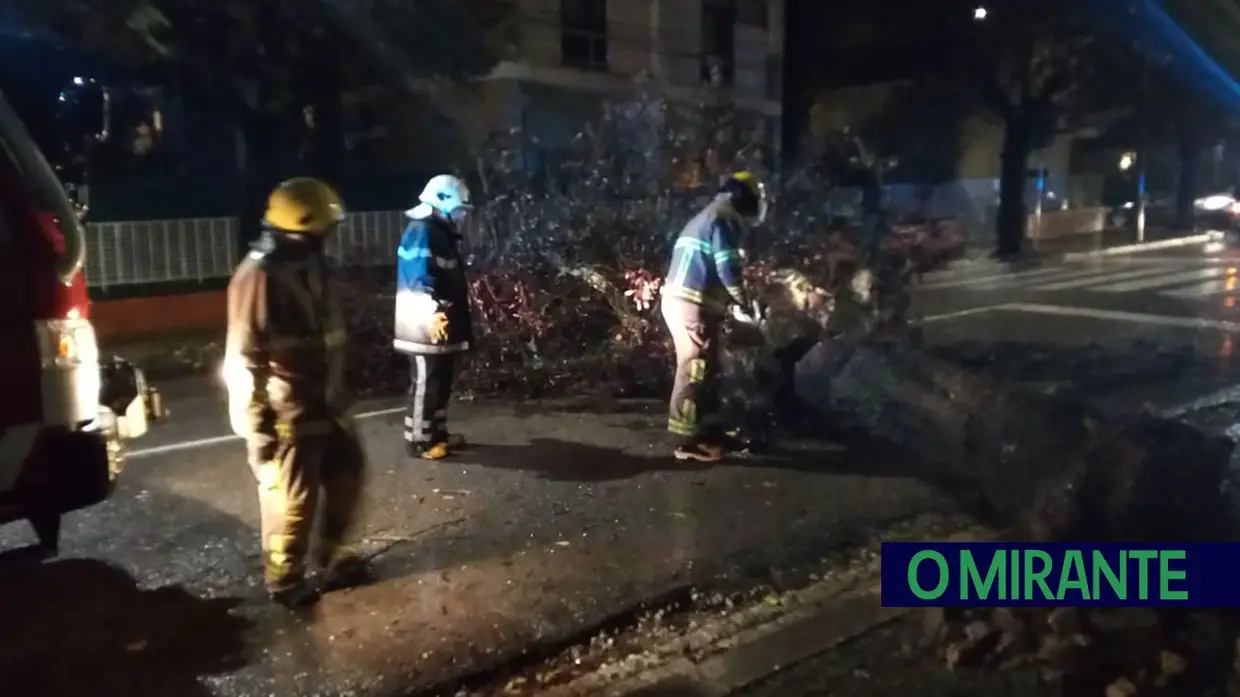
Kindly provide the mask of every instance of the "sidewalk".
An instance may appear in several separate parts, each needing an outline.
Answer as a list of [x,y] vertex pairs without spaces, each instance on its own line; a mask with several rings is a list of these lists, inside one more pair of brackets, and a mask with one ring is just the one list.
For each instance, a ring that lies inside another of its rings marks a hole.
[[1097,255],[1127,253],[1203,243],[1210,239],[1209,234],[1158,227],[1147,227],[1143,240],[1139,239],[1135,231],[1125,228],[1104,230],[1091,234],[1066,236],[1030,243],[1031,250],[1040,255]]
[[992,267],[1013,268],[1036,267],[1043,264],[1061,261],[1079,261],[1101,257],[1118,256],[1205,244],[1218,238],[1218,233],[1183,232],[1164,228],[1148,228],[1143,240],[1138,241],[1134,231],[1127,229],[1109,229],[1090,234],[1067,236],[1036,242],[1027,240],[1022,253],[1018,256],[1001,260],[994,257],[993,241],[970,248],[969,252],[959,260],[947,263],[927,273],[925,280],[941,275]]

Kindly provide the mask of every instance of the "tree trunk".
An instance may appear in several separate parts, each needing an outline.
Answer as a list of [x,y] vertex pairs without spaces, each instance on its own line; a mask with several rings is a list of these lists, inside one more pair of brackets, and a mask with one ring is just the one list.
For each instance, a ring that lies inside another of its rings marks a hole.
[[841,353],[832,341],[816,346],[796,367],[796,390],[801,399],[820,412],[845,416],[862,429],[896,445],[907,457],[909,475],[944,486],[953,493],[964,491],[980,495],[992,520],[1022,538],[1034,541],[1150,541],[1226,539],[1231,533],[1224,483],[1233,446],[1228,438],[1207,435],[1179,422],[1146,416],[1114,420],[1073,399],[1034,392],[919,351],[897,346],[863,343]]
[[996,253],[1000,258],[1019,255],[1022,250],[1027,228],[1027,219],[1025,199],[1025,189],[1027,165],[1032,149],[1029,126],[1024,119],[1011,119],[1006,123],[1001,160],[999,208],[997,218],[997,240]]
[[1180,127],[1177,131],[1177,156],[1178,174],[1175,207],[1175,224],[1178,231],[1192,231],[1195,227],[1195,217],[1194,202],[1196,195],[1200,149],[1196,132],[1192,129]]

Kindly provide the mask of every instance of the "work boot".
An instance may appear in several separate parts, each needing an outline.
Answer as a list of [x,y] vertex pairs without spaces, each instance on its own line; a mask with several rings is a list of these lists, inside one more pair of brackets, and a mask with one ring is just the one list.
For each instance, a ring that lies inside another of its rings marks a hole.
[[436,460],[440,460],[448,457],[451,453],[451,448],[447,439],[424,443],[419,443],[411,442],[406,444],[406,451],[409,457],[417,459]]
[[268,594],[271,600],[288,609],[295,609],[309,606],[317,602],[320,596],[318,589],[303,577],[299,577],[278,582],[268,581],[267,586]]
[[678,460],[711,463],[722,460],[723,450],[722,446],[698,442],[681,444],[673,452],[674,458]]
[[351,552],[343,552],[336,555],[323,569],[321,591],[329,592],[367,585],[375,582],[377,578],[369,561],[357,553]]
[[465,449],[468,445],[466,437],[460,433],[447,433],[446,440],[447,447],[451,450],[456,450]]

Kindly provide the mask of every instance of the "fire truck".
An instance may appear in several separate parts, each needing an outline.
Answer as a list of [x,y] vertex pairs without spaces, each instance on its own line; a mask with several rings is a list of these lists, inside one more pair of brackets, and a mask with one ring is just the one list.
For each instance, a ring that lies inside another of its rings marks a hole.
[[141,436],[166,415],[157,391],[147,385],[142,371],[120,358],[101,355],[92,324],[84,268],[87,246],[81,216],[86,211],[85,162],[91,147],[108,137],[109,92],[92,80],[78,78],[59,94],[55,112],[61,147],[40,146],[6,95],[0,92],[0,525],[25,520],[32,525],[39,542],[31,549],[46,557],[58,553],[62,515],[103,502],[110,496],[124,460],[124,441]]

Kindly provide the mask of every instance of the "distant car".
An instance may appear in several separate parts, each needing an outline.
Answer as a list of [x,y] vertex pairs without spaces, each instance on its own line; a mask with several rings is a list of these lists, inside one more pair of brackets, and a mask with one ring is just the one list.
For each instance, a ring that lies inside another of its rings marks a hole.
[[[1240,202],[1230,193],[1218,193],[1199,198],[1194,201],[1194,220],[1196,228],[1204,230],[1214,230],[1223,232],[1231,236],[1240,236]],[[1146,225],[1169,226],[1175,223],[1175,201],[1169,198],[1162,198],[1149,201],[1146,205]],[[1110,210],[1107,223],[1111,227],[1126,227],[1132,224],[1132,218],[1136,213],[1135,202],[1129,201]]]

